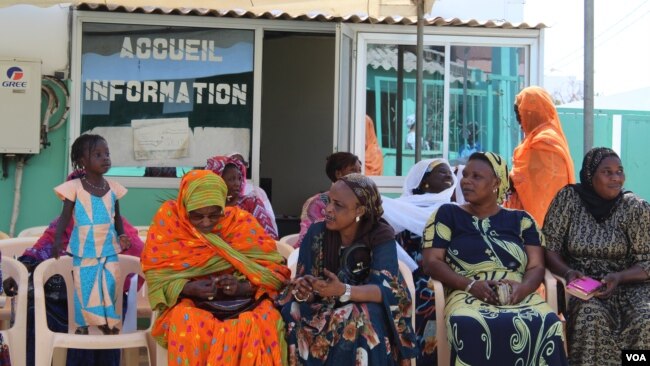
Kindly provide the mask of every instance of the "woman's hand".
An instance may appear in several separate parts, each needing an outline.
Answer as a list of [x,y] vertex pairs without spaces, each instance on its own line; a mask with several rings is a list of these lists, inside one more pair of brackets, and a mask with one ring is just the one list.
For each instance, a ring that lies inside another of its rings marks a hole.
[[494,286],[499,282],[492,280],[484,280],[482,281],[476,281],[470,290],[470,294],[471,294],[480,300],[494,305],[498,305],[498,298],[497,294],[493,290],[492,286]]
[[565,273],[565,277],[564,277],[567,284],[571,282],[576,279],[578,279],[584,277],[584,274],[581,272],[576,270],[570,269]]
[[613,293],[616,288],[617,288],[621,281],[621,274],[617,272],[609,273],[600,281],[604,284],[604,288],[596,293],[595,296],[599,298],[609,298]]
[[342,283],[340,281],[336,275],[324,268],[324,273],[327,278],[326,280],[320,279],[316,279],[312,284],[314,291],[318,293],[321,297],[339,297],[345,293],[345,285]]
[[314,289],[312,285],[317,279],[311,275],[307,275],[300,277],[296,278],[292,283],[293,288],[292,293],[293,297],[299,302],[303,302],[309,300],[313,298]]
[[193,280],[186,283],[182,291],[182,294],[189,297],[211,300],[214,298],[216,291],[212,280],[208,279],[199,279],[197,280]]
[[511,291],[509,299],[507,304],[501,304],[504,305],[514,305],[518,304],[527,296],[532,293],[522,285],[522,283],[512,280],[504,279],[500,281],[509,284],[511,287]]
[[118,240],[119,238],[119,244],[123,252],[131,248],[131,243],[130,238],[125,234],[121,234],[123,235],[119,235]]
[[221,288],[223,293],[228,296],[233,296],[237,295],[238,288],[239,282],[235,276],[228,274],[216,277],[213,281],[214,283],[214,287],[218,289]]

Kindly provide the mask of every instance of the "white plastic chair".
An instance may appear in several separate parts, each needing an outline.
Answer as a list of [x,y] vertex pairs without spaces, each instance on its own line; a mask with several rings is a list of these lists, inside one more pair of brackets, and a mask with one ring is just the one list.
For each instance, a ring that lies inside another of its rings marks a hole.
[[[437,350],[438,354],[438,365],[449,365],[451,354],[449,342],[447,340],[447,330],[444,311],[445,305],[445,299],[444,288],[441,282],[433,280],[435,300]],[[557,304],[556,281],[548,270],[545,270],[544,283],[547,296],[546,301],[556,314],[558,310]],[[567,346],[566,341],[566,334],[565,337],[565,351]]]
[[[13,305],[15,309],[15,318],[13,324],[7,329],[0,331],[5,342],[8,346],[10,353],[11,362],[13,366],[25,366],[26,362],[26,339],[27,317],[27,303],[28,281],[29,274],[25,266],[17,260],[2,255],[2,264],[3,280],[12,277],[18,285],[18,292],[15,298],[15,302]],[[4,309],[10,308],[11,300],[7,298]]]
[[276,246],[277,250],[281,256],[282,255],[286,261],[294,250],[294,248],[290,245],[285,242],[280,241],[276,241]]
[[[138,365],[138,348],[146,347],[148,359],[151,363],[151,353],[149,347],[149,335],[151,327],[131,333],[112,335],[94,334],[98,333],[94,327],[90,327],[91,335],[78,335],[73,333],[77,326],[74,321],[74,286],[72,276],[72,257],[65,256],[58,259],[49,259],[38,265],[34,273],[34,284],[36,351],[35,366],[50,366],[53,359],[65,361],[65,349],[69,348],[84,349],[124,349],[126,363]],[[61,275],[64,279],[66,284],[68,303],[68,333],[60,333],[51,331],[47,325],[44,290],[44,283],[55,274]],[[122,278],[116,285],[117,299],[116,308],[117,314],[122,314],[123,290],[124,280],[128,274],[134,273],[143,277],[139,258],[127,255],[119,255],[120,270]],[[54,350],[63,351],[63,355],[57,354],[55,357]]]
[[297,242],[299,238],[299,234],[297,232],[296,234],[292,234],[284,236],[279,239],[279,241],[283,242],[291,246],[291,247],[295,247],[295,245]]
[[[0,239],[0,252],[3,258],[10,258],[15,259],[22,255],[25,250],[32,247],[38,239],[38,237],[21,237],[17,238]],[[9,301],[4,307],[0,308],[0,328],[4,329],[9,327],[9,322],[11,318],[12,308],[11,303]],[[23,268],[22,263],[18,262]]]
[[412,310],[411,314],[412,326],[414,332],[415,330],[415,325],[416,315],[415,317],[416,309],[416,294],[414,282],[412,273],[406,264],[398,260],[399,270],[403,278],[406,283],[411,296],[412,304]]
[[[150,334],[149,337],[150,347],[155,347],[155,351],[154,355],[155,359],[155,366],[168,366],[168,350],[157,343],[153,337]],[[158,311],[154,311],[151,322],[153,324],[156,319],[158,315]]]
[[48,227],[47,225],[45,226],[36,226],[27,228],[21,231],[17,236],[18,238],[23,237],[40,237],[45,231]]
[[142,236],[146,237],[150,226],[134,226],[134,228],[138,230],[138,235],[142,237]]
[[40,237],[15,237],[17,238],[0,239],[0,251],[4,257],[10,257],[15,259],[21,256],[26,249],[33,247],[39,238]]

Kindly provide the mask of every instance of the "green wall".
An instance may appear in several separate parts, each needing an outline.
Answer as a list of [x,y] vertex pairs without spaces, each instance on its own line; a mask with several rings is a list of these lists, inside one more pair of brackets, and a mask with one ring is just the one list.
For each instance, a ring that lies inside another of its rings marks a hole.
[[[596,110],[594,121],[594,146],[612,147],[613,119],[615,115],[621,115],[621,157],[626,175],[625,189],[632,191],[646,200],[650,200],[650,187],[645,183],[650,177],[650,154],[646,153],[650,136],[650,112],[611,110]],[[584,155],[583,150],[584,142],[583,123],[583,113],[581,109],[558,108],[558,113],[568,141],[575,168],[576,180],[578,177]]]
[[[53,192],[53,188],[64,181],[67,174],[67,123],[63,127],[49,134],[50,146],[28,159],[24,169],[20,201],[20,211],[15,230],[15,236],[23,229],[34,226],[46,225],[60,214],[61,204]],[[161,189],[129,188],[129,192],[120,202],[121,213],[134,225],[149,225],[152,217],[162,201],[176,196],[177,189]],[[10,159],[8,166],[8,177],[0,180],[0,231],[9,233],[10,222],[14,199],[15,175],[16,159]]]
[[[67,124],[48,135],[51,145],[36,155],[31,155],[24,166],[21,189],[20,202],[20,211],[15,230],[15,235],[27,227],[47,224],[60,213],[61,206],[52,189],[65,180],[67,157],[66,158],[67,132]],[[8,158],[7,171],[9,177],[0,179],[0,230],[8,234],[14,201],[16,158]],[[10,130],[3,133],[11,133]]]

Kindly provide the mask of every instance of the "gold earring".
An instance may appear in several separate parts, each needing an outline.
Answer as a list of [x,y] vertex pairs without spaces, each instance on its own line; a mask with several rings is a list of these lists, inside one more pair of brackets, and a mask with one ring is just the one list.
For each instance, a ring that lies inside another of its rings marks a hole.
[[425,190],[427,188],[429,188],[429,184],[427,183],[426,182],[424,186]]
[[498,189],[495,188],[493,191],[493,193],[497,193]]
[[356,222],[358,223],[360,220],[360,216],[357,216],[355,219]]

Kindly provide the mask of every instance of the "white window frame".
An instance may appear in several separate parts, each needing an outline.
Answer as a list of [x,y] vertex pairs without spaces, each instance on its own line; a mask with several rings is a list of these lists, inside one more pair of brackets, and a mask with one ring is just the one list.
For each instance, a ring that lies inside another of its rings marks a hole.
[[[536,29],[501,29],[441,27],[433,30],[425,28],[424,46],[445,46],[445,75],[449,75],[451,62],[449,57],[451,46],[471,46],[492,47],[496,46],[521,47],[525,48],[525,85],[540,85],[543,73],[543,67],[541,47],[543,31]],[[353,152],[365,163],[365,126],[366,104],[366,87],[367,77],[366,52],[368,44],[397,44],[416,45],[415,27],[409,27],[407,31],[400,32],[394,29],[388,33],[385,26],[377,26],[365,27],[359,24],[356,42],[356,86],[354,106],[355,116],[354,127]],[[444,82],[443,127],[443,157],[447,159],[449,147],[449,107],[450,81],[446,76]],[[405,175],[401,176],[371,176],[383,193],[401,193]]]
[[[251,145],[251,181],[259,186],[261,134],[262,63],[263,57],[263,43],[264,31],[271,30],[292,32],[336,33],[336,23],[330,22],[315,22],[259,19],[238,19],[201,16],[165,15],[86,11],[74,11],[72,25],[71,70],[72,88],[71,86],[70,124],[68,134],[69,141],[73,141],[80,135],[81,123],[81,105],[79,97],[81,90],[81,52],[83,23],[127,24],[142,25],[196,27],[222,29],[232,29],[255,30],[254,59],[252,140]],[[127,187],[144,188],[178,188],[181,178],[135,177],[124,177],[116,176],[110,178]],[[71,164],[68,162],[69,171],[73,170]],[[70,145],[66,151],[69,155]]]

